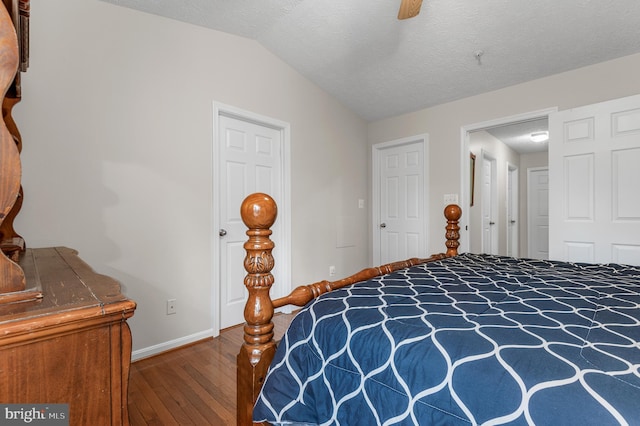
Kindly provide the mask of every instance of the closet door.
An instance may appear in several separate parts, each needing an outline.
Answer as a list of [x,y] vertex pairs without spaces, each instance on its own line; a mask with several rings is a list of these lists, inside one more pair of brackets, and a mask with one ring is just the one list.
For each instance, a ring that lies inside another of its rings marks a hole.
[[640,178],[640,95],[620,99],[550,114],[549,172],[550,176],[550,258],[580,262],[598,263],[611,262],[640,265]]
[[[281,182],[282,178],[282,137],[281,130],[235,117],[221,115],[219,119],[220,145],[219,151],[221,166],[219,189],[221,197],[219,242],[220,246],[220,329],[244,323],[244,307],[248,293],[243,284],[246,273],[243,266],[245,254],[244,244],[247,240],[246,229],[240,215],[240,206],[244,198],[251,193],[260,192],[268,194],[278,202],[282,200]],[[271,239],[279,244],[282,239],[282,221],[277,221],[272,228]],[[272,288],[271,294],[280,295],[280,287],[285,285],[281,277]],[[282,263],[277,261],[272,273],[277,278]]]
[[426,135],[374,145],[374,220],[376,224],[374,231],[374,264],[383,264],[413,257],[423,257],[426,252],[427,242],[425,225],[427,222],[425,204],[426,190],[427,186],[425,180],[427,172],[425,168],[427,145]]
[[527,189],[528,223],[527,229],[528,233],[528,252],[527,257],[538,259],[549,259],[549,175],[548,168],[542,167],[540,168],[531,168],[527,170],[527,179],[528,185]]

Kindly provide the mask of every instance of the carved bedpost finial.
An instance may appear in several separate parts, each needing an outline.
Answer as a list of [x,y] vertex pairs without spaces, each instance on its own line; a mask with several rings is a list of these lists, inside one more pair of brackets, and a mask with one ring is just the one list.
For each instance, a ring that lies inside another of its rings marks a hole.
[[246,305],[244,314],[246,322],[245,329],[245,342],[252,345],[268,343],[273,334],[271,321],[273,314],[273,307],[269,295],[269,291],[274,281],[271,271],[274,266],[274,259],[272,255],[274,244],[269,237],[272,233],[270,227],[274,224],[277,214],[277,207],[275,202],[270,196],[260,193],[254,193],[245,198],[241,207],[241,217],[248,229],[246,233],[249,238],[244,245],[246,256],[244,260],[244,266],[247,273],[244,283],[249,292],[249,301]]
[[268,293],[275,279],[271,273],[274,266],[272,251],[274,244],[269,237],[272,233],[270,227],[274,224],[277,214],[276,202],[268,195],[261,193],[254,193],[245,198],[240,209],[242,220],[248,228],[246,232],[249,238],[244,245],[246,252],[244,266],[247,272],[244,283],[249,293],[244,312],[245,321],[244,330],[244,341],[237,359],[237,378],[238,382],[237,413],[239,425],[252,425],[252,410],[272,359],[275,353],[275,347],[272,318],[274,313],[274,308]]
[[458,253],[457,249],[459,245],[459,240],[460,236],[459,231],[459,220],[462,214],[462,210],[458,205],[450,204],[445,207],[444,214],[447,220],[446,233],[445,232],[447,250],[446,255],[449,257],[456,256]]
[[[241,216],[243,221],[250,231],[253,230],[269,230],[272,225],[274,224],[277,214],[277,206],[274,200],[269,195],[262,193],[253,193],[246,197],[241,206]],[[272,233],[269,231],[269,235]]]

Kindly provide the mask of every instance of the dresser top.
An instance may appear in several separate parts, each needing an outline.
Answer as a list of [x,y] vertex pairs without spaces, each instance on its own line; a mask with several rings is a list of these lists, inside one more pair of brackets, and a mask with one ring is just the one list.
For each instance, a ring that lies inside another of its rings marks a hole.
[[132,315],[136,306],[135,302],[125,297],[121,292],[121,285],[112,278],[97,273],[79,257],[76,250],[64,247],[27,249],[20,259],[20,266],[24,269],[28,289],[41,288],[42,297],[36,300],[4,304],[0,305],[0,340],[26,334],[45,331],[50,328],[81,321],[95,321],[97,325],[102,322],[113,321],[113,316],[120,317],[124,320]]

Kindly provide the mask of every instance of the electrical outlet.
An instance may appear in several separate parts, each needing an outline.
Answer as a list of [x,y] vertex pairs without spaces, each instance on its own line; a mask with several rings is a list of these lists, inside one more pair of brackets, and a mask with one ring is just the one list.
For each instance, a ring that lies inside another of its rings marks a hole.
[[329,274],[330,276],[334,276],[336,272],[335,265],[334,267],[333,265],[329,267]]
[[176,314],[176,299],[169,299],[167,300],[166,309],[166,314],[169,315]]

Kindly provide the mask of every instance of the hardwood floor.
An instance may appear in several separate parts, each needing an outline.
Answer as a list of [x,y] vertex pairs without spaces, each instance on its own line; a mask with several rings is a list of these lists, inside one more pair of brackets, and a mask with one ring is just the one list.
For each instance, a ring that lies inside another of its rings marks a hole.
[[[220,337],[210,339],[132,363],[131,367],[129,387],[129,413],[131,426],[154,425],[236,425],[236,356],[242,343],[242,325],[221,331]],[[274,319],[276,339],[281,337],[293,316],[289,315],[276,315]]]

